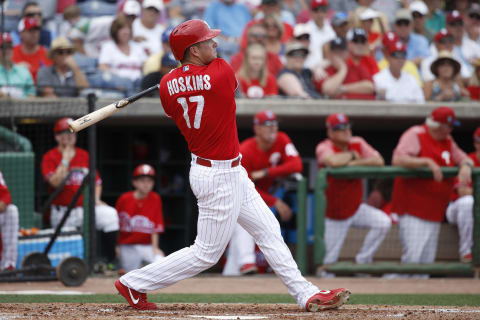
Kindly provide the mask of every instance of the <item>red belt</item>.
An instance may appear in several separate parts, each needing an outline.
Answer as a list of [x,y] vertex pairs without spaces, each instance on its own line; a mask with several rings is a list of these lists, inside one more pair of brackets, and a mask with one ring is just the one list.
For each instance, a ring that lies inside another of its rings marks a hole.
[[[208,167],[212,167],[212,162],[209,160],[198,157],[196,159],[196,163],[200,165]],[[232,161],[231,163],[231,167],[237,167],[240,163],[240,158],[236,158],[238,159]]]

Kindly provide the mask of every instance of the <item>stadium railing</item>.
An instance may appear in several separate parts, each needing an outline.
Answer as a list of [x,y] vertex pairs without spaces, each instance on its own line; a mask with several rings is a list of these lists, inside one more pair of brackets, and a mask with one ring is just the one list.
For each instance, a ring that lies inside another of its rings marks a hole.
[[[353,274],[357,273],[378,274],[394,273],[415,274],[421,273],[434,274],[442,274],[471,275],[473,271],[476,278],[480,275],[480,169],[476,168],[472,170],[472,183],[474,191],[474,241],[472,250],[473,260],[471,264],[456,262],[436,262],[432,264],[400,264],[400,254],[395,261],[378,261],[371,264],[358,264],[343,261],[327,266],[323,264],[325,249],[323,236],[324,232],[324,221],[327,202],[325,194],[327,186],[327,175],[342,179],[360,178],[365,179],[380,179],[400,177],[414,177],[431,178],[433,173],[428,169],[408,169],[387,166],[385,167],[359,167],[337,168],[325,168],[318,171],[315,187],[314,263],[317,268],[317,274],[326,271],[338,274]],[[306,222],[305,217],[297,217],[301,223],[297,224],[299,239],[298,243],[306,243]],[[441,168],[445,177],[454,177],[458,172],[458,168]],[[305,248],[301,247],[302,253],[297,253],[298,264],[304,266],[306,257]],[[306,211],[299,211],[303,215]],[[397,246],[401,246],[398,241]]]

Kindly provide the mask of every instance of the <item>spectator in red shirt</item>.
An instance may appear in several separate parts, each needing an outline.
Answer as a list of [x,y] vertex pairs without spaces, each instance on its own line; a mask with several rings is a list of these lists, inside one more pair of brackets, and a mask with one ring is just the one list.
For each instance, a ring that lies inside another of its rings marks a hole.
[[21,43],[13,48],[13,61],[18,64],[23,63],[27,66],[35,82],[38,70],[43,66],[48,66],[52,63],[47,56],[47,49],[39,44],[40,30],[40,26],[38,22],[35,18],[22,18],[19,23],[18,30],[20,34]]
[[248,98],[262,98],[268,96],[273,96],[278,95],[278,89],[275,77],[268,72],[266,61],[267,55],[266,49],[261,44],[252,44],[247,47],[246,52],[246,56],[239,71],[237,73],[237,77],[243,95]]
[[[257,23],[248,28],[247,39],[247,44],[239,52],[232,56],[230,63],[232,69],[236,72],[239,70],[242,64],[245,57],[245,48],[249,45],[255,43],[265,46],[267,35],[267,31],[262,23]],[[268,71],[273,75],[276,76],[281,69],[283,68],[283,64],[277,54],[267,51],[267,59],[266,59]]]
[[335,99],[348,99],[371,100],[375,99],[373,78],[371,73],[362,60],[364,56],[367,38],[365,31],[362,29],[353,29],[348,35],[348,46],[344,38],[336,38],[330,42],[330,48],[332,53],[329,59],[331,65],[326,68],[327,77],[316,83],[317,89],[330,98]]
[[472,62],[472,66],[475,68],[471,78],[469,80],[468,86],[468,90],[470,94],[470,98],[473,100],[480,100],[480,58],[479,58]]
[[119,217],[120,227],[118,238],[118,247],[120,263],[121,267],[127,272],[141,267],[142,262],[151,263],[160,258],[165,256],[163,252],[159,247],[159,233],[164,232],[164,226],[162,208],[162,201],[158,193],[152,191],[155,183],[155,170],[149,164],[141,164],[134,169],[132,182],[134,190],[122,194],[117,201],[116,208]]

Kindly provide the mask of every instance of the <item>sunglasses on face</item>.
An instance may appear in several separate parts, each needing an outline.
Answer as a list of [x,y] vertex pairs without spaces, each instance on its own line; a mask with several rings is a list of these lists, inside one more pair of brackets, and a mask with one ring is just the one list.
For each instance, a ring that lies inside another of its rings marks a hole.
[[259,34],[250,34],[249,36],[256,39],[264,39],[266,38],[266,34],[262,34],[258,33]]
[[438,42],[441,44],[449,44],[454,43],[454,38],[452,37],[445,37],[441,39]]
[[310,39],[310,35],[309,34],[306,34],[296,37],[296,39],[301,41],[304,40],[308,40]]
[[349,129],[350,129],[350,124],[348,123],[342,123],[344,124],[339,124],[333,127],[332,130],[335,131],[343,131]]
[[410,25],[410,21],[406,20],[400,20],[396,22],[396,25],[400,27],[403,26],[408,26]]
[[9,50],[13,49],[13,45],[11,43],[7,43],[9,44],[0,45],[0,51],[1,49],[1,48],[5,48],[5,50]]
[[423,18],[424,16],[424,15],[418,12],[413,12],[412,15],[414,19]]
[[480,21],[480,16],[479,14],[475,14],[475,13],[468,16],[472,19],[474,19]]
[[292,52],[291,52],[287,54],[287,56],[292,57],[299,57],[304,58],[308,55],[302,50],[297,50]]
[[37,16],[40,17],[42,17],[42,13],[40,12],[28,12],[30,13],[25,13],[24,16],[29,18]]
[[395,51],[390,54],[391,57],[401,59],[405,59],[406,57],[406,52],[404,51]]
[[55,54],[62,55],[69,55],[73,54],[73,50],[71,49],[58,49],[54,51]]
[[449,23],[449,26],[456,27],[463,26],[463,21],[459,20],[458,21],[454,21]]
[[353,43],[360,44],[364,44],[368,41],[365,38],[361,37],[356,37],[358,38],[354,38],[352,41]]
[[324,13],[328,11],[328,7],[324,6],[319,6],[321,7],[317,7],[311,10],[314,12],[324,12]]
[[260,125],[269,127],[278,126],[278,122],[275,120],[269,120],[265,121]]

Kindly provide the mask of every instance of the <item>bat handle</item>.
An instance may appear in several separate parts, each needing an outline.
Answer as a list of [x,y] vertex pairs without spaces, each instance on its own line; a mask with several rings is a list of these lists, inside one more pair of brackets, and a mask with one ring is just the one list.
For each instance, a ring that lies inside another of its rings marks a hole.
[[155,90],[158,90],[160,86],[160,83],[142,91],[131,96],[126,99],[130,103],[135,101],[147,94]]

